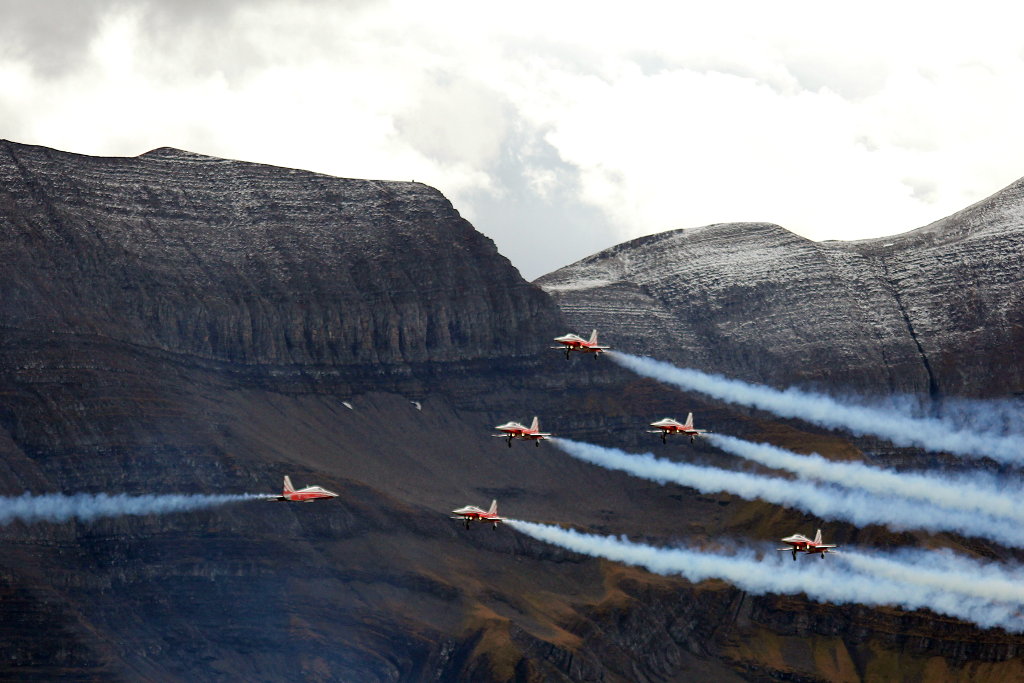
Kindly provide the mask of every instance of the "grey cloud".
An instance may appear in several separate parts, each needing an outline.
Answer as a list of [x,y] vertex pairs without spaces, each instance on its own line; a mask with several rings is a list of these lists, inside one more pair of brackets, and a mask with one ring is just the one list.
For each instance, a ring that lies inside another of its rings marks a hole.
[[939,188],[938,183],[933,180],[927,179],[903,178],[902,183],[911,189],[913,198],[925,203],[934,203],[939,197]]
[[[475,227],[494,239],[500,251],[514,263],[526,279],[531,280],[622,241],[602,212],[579,199],[579,170],[561,159],[555,149],[543,140],[543,132],[533,129],[518,129],[511,132],[505,142],[499,161],[491,170],[502,195],[480,189],[466,197],[475,214]],[[541,172],[552,180],[543,191],[530,179]]]
[[0,38],[5,58],[28,62],[39,75],[47,77],[59,76],[80,63],[102,17],[116,5],[121,4],[118,0],[59,0],[28,2],[24,0],[0,0]]
[[505,99],[491,89],[449,73],[439,71],[429,74],[414,110],[395,116],[394,125],[402,139],[428,157],[446,164],[465,162],[476,168],[488,167],[499,154],[506,123],[512,114],[512,108]]
[[[274,5],[293,8],[322,6],[325,12],[354,11],[376,4],[377,0],[352,0],[345,2],[330,2],[326,0],[44,0],[33,2],[22,0],[0,0],[0,42],[3,57],[27,62],[39,77],[56,78],[73,71],[81,64],[103,21],[107,18],[128,12],[136,12],[141,19],[143,35],[151,53],[167,56],[177,70],[186,67],[196,71],[215,70],[229,74],[262,64],[260,46],[251,44],[236,31],[233,21],[238,10],[257,10]],[[179,49],[184,40],[185,48]]]
[[889,69],[878,60],[873,61],[862,55],[855,55],[845,61],[833,55],[826,60],[817,55],[809,55],[805,57],[786,59],[786,67],[804,90],[819,91],[826,88],[847,99],[858,100],[868,97],[882,90],[889,75]]

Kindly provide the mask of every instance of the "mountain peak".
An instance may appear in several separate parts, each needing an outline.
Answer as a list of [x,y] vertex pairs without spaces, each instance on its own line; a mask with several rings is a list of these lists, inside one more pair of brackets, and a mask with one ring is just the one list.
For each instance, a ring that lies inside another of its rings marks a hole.
[[187,159],[192,159],[197,160],[201,159],[212,160],[221,160],[217,157],[207,155],[167,146],[162,146],[139,155],[139,158]]

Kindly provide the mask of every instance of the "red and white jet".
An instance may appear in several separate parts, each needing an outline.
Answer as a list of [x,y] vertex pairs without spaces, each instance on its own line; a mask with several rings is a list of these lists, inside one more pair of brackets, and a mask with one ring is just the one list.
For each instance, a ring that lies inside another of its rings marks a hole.
[[511,447],[513,439],[519,439],[528,441],[533,440],[536,446],[540,446],[540,441],[548,439],[553,435],[549,433],[544,433],[539,431],[539,418],[535,416],[529,428],[517,422],[510,422],[494,427],[504,433],[491,435],[500,438],[505,438],[509,447]]
[[829,552],[836,552],[837,545],[827,545],[822,543],[822,534],[819,528],[813,541],[800,534],[796,534],[780,539],[792,547],[776,549],[779,551],[791,551],[794,562],[797,558],[797,552],[803,552],[811,555],[818,554],[821,559],[824,559],[825,554]]
[[598,332],[594,328],[589,340],[584,339],[574,334],[570,333],[560,337],[554,338],[554,340],[563,346],[550,348],[564,350],[567,361],[570,355],[573,350],[583,353],[592,353],[596,356],[612,347],[598,345]]
[[667,443],[667,437],[672,434],[678,434],[689,435],[692,444],[696,437],[709,432],[709,430],[693,428],[693,412],[687,414],[686,423],[680,423],[676,420],[669,418],[664,418],[656,422],[650,423],[650,426],[658,428],[658,431],[649,431],[649,433],[659,434],[660,432],[663,443]]
[[497,501],[493,500],[489,509],[486,511],[478,507],[470,505],[465,506],[452,511],[453,516],[452,519],[459,519],[463,521],[466,529],[469,529],[471,521],[488,522],[492,523],[494,529],[497,529],[498,523],[504,521],[504,518],[498,516],[497,507]]
[[313,502],[317,500],[338,497],[339,494],[330,491],[318,486],[309,486],[305,488],[296,490],[293,486],[288,475],[284,477],[283,491],[281,496],[275,496],[268,499],[274,501],[297,502]]

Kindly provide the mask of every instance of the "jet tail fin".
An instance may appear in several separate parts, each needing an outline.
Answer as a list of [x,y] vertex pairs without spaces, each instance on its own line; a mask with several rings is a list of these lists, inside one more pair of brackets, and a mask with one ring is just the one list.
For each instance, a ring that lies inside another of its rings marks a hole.
[[598,336],[598,332],[595,328],[590,336],[589,343],[592,344],[597,344]]
[[488,514],[496,515],[497,513],[497,499],[493,500],[488,511]]
[[533,420],[530,427],[530,431],[535,432],[539,431],[539,420],[537,416],[534,416]]
[[692,428],[693,426],[693,414],[691,411],[687,416],[684,426],[684,427],[688,428]]
[[284,493],[289,493],[294,492],[294,488],[291,481],[289,476],[285,475],[284,478]]
[[822,542],[822,534],[820,529],[818,529],[815,537],[814,542],[816,544],[821,544]]

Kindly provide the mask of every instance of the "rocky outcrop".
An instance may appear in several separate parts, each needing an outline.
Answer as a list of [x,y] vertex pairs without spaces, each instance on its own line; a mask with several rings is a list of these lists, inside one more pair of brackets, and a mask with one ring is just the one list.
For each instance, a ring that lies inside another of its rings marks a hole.
[[418,183],[353,180],[206,157],[165,147],[132,159],[103,159],[0,141],[0,255],[5,265],[0,315],[5,328],[30,333],[88,335],[178,353],[245,364],[329,366],[430,362],[533,353],[537,344],[528,332],[552,313],[545,297],[523,281],[487,238],[474,230],[438,191]]
[[855,242],[812,242],[771,224],[724,224],[668,232],[624,243],[540,278],[537,283],[553,296],[573,327],[597,327],[621,348],[763,382],[782,384],[796,382],[930,395],[1006,395],[1024,391],[1024,296],[1019,265],[1024,254],[1024,180],[943,221],[900,236]]

